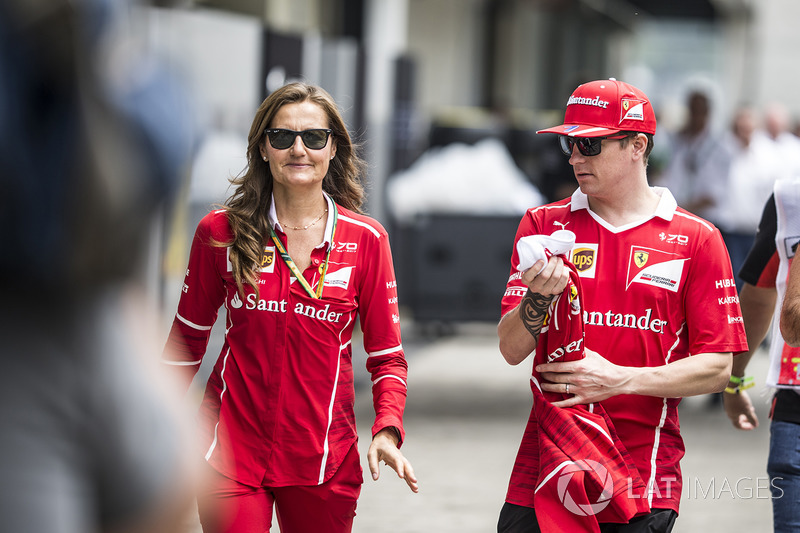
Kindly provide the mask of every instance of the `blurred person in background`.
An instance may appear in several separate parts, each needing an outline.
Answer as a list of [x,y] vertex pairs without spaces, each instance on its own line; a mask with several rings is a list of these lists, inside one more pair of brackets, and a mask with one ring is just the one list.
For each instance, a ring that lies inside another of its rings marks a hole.
[[669,153],[665,169],[659,178],[659,183],[671,191],[679,206],[715,224],[720,223],[720,210],[724,208],[731,162],[730,151],[726,149],[721,136],[712,130],[711,121],[712,102],[708,92],[703,89],[694,89],[688,94],[686,102],[687,117],[684,126],[669,139]]
[[6,251],[0,257],[0,338],[4,339],[0,351],[0,529],[17,533],[85,533],[115,531],[151,533],[179,531],[190,509],[192,471],[181,453],[187,439],[176,397],[159,377],[156,313],[144,294],[142,266],[155,215],[169,201],[190,158],[191,140],[185,92],[149,58],[134,53],[114,58],[113,65],[103,60],[115,48],[118,26],[131,7],[127,1],[93,0],[36,2],[11,0],[0,3],[0,210]]
[[[726,142],[725,136],[713,130],[711,116],[713,104],[709,88],[699,87],[689,91],[686,100],[686,119],[682,128],[670,138],[666,166],[657,181],[673,193],[678,205],[714,224],[722,233],[727,248],[728,243],[725,239],[726,224],[732,217],[731,227],[739,223],[729,198],[731,194],[730,175],[734,149],[730,149],[732,142]],[[711,394],[709,398],[709,406],[718,407],[721,401],[721,394]],[[733,268],[734,280],[737,280],[737,270]],[[742,259],[740,254],[736,259],[739,263]]]
[[199,413],[200,448],[207,463],[207,482],[197,499],[204,532],[261,532],[270,530],[274,506],[281,531],[302,533],[311,531],[350,532],[363,479],[356,436],[351,339],[357,316],[360,320],[376,415],[367,456],[373,479],[378,480],[380,460],[393,468],[415,493],[419,488],[412,468],[399,449],[404,437],[402,418],[406,397],[407,366],[402,346],[395,276],[387,233],[378,222],[360,213],[363,196],[360,178],[363,166],[332,97],[319,87],[292,82],[269,95],[257,110],[250,129],[246,170],[232,182],[237,187],[222,209],[210,213],[199,223],[191,249],[183,290],[164,356],[188,387],[205,354],[210,332],[222,304],[227,310],[224,345],[209,378]]
[[[572,396],[552,405],[562,407],[601,402],[647,488],[646,496],[651,512],[634,517],[629,524],[601,523],[595,532],[671,532],[679,509],[682,476],[679,463],[685,452],[679,426],[678,405],[682,397],[723,390],[730,374],[732,354],[747,350],[729,259],[719,232],[713,225],[679,207],[668,189],[649,186],[646,169],[656,127],[655,115],[647,96],[634,86],[611,79],[596,81],[579,86],[568,100],[564,124],[540,132],[557,134],[564,152],[570,159],[579,188],[569,199],[529,210],[520,223],[515,240],[567,228],[577,236],[570,260],[579,270],[585,333],[585,357],[578,361],[537,364],[534,370],[543,376],[542,389]],[[501,352],[508,363],[516,366],[536,350],[552,302],[565,288],[570,274],[562,259],[555,255],[520,274],[513,269],[502,302],[502,318],[497,328]],[[498,523],[498,532],[540,532],[533,501],[539,467],[538,424],[533,410],[512,473],[505,504]],[[512,256],[512,265],[519,264],[516,250]]]
[[737,289],[741,291],[743,282],[738,273],[753,243],[760,219],[763,206],[771,194],[775,181],[780,175],[782,165],[786,162],[780,156],[775,144],[760,132],[758,116],[752,106],[742,105],[735,111],[725,145],[730,152],[731,164],[728,185],[728,199],[721,205],[719,223],[731,260],[737,282]]
[[737,429],[752,430],[758,426],[759,422],[747,390],[755,384],[752,377],[746,375],[747,366],[757,348],[769,332],[774,315],[780,316],[780,327],[772,327],[772,335],[769,347],[769,366],[766,385],[774,390],[770,412],[770,443],[767,466],[772,496],[774,532],[787,532],[800,531],[800,448],[800,391],[797,359],[800,354],[796,316],[800,283],[800,269],[795,258],[800,237],[800,178],[778,180],[775,184],[774,193],[765,204],[756,239],[740,273],[744,281],[740,296],[740,303],[750,350],[734,359],[730,383],[723,394],[723,402],[726,414]]
[[800,140],[789,130],[790,124],[790,115],[785,105],[779,102],[774,102],[766,106],[764,113],[764,130],[761,134],[765,136],[775,144],[780,158],[780,169],[782,173],[781,177],[790,178],[800,175]]

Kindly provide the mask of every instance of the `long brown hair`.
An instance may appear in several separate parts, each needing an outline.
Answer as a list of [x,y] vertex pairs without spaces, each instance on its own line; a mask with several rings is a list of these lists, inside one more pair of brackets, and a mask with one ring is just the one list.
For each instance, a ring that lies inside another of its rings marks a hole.
[[214,243],[219,246],[230,247],[230,259],[234,278],[240,295],[244,296],[243,286],[246,282],[258,293],[257,282],[265,244],[269,237],[268,215],[273,187],[273,179],[268,162],[263,161],[260,149],[266,138],[265,133],[279,109],[286,104],[308,102],[316,104],[325,111],[332,134],[332,142],[336,142],[336,153],[323,180],[323,189],[337,204],[360,213],[364,195],[361,179],[365,163],[358,155],[336,104],[331,96],[323,88],[299,82],[288,84],[270,94],[262,103],[255,114],[248,137],[247,160],[248,165],[242,173],[230,181],[236,188],[225,204],[233,238],[231,242]]

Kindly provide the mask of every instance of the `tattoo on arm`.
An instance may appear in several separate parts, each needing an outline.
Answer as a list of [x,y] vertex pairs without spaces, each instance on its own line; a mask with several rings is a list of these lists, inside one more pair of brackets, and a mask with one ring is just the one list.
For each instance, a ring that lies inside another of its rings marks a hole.
[[528,289],[520,304],[519,314],[524,326],[533,337],[538,345],[538,339],[542,325],[547,315],[547,311],[552,298],[535,293]]

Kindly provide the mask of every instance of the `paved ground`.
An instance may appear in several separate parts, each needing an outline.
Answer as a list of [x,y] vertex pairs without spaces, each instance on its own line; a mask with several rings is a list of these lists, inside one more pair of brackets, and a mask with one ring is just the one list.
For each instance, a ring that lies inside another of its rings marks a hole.
[[[354,527],[354,533],[489,533],[496,530],[497,515],[501,508],[515,455],[531,405],[528,361],[514,368],[506,364],[499,353],[493,324],[460,325],[451,336],[427,339],[407,335],[404,341],[409,362],[409,396],[406,413],[407,442],[402,450],[411,461],[420,481],[420,493],[414,494],[383,464],[382,477],[373,483],[364,459],[365,482]],[[681,405],[681,422],[688,452],[683,462],[684,490],[676,532],[726,533],[730,531],[768,532],[772,530],[771,509],[765,467],[768,442],[767,401],[761,395],[762,387],[752,389],[762,425],[752,433],[733,429],[719,406],[710,408],[708,396],[685,399]],[[365,456],[372,419],[372,407],[368,384],[358,387],[356,411],[361,439],[360,452]],[[766,371],[766,353],[758,353],[750,368],[758,384],[763,384]],[[356,364],[357,382],[363,384],[367,378],[363,363]],[[190,527],[191,532],[200,532],[196,525]]]

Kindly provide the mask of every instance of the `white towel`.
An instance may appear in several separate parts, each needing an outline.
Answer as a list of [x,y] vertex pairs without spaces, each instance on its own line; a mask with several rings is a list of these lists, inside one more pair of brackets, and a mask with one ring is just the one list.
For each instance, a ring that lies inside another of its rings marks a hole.
[[575,243],[576,237],[574,233],[568,230],[561,229],[554,232],[550,235],[532,235],[521,238],[516,245],[519,261],[517,268],[519,272],[524,272],[533,266],[537,261],[542,260],[547,261],[552,255],[562,255],[566,256],[572,249]]

